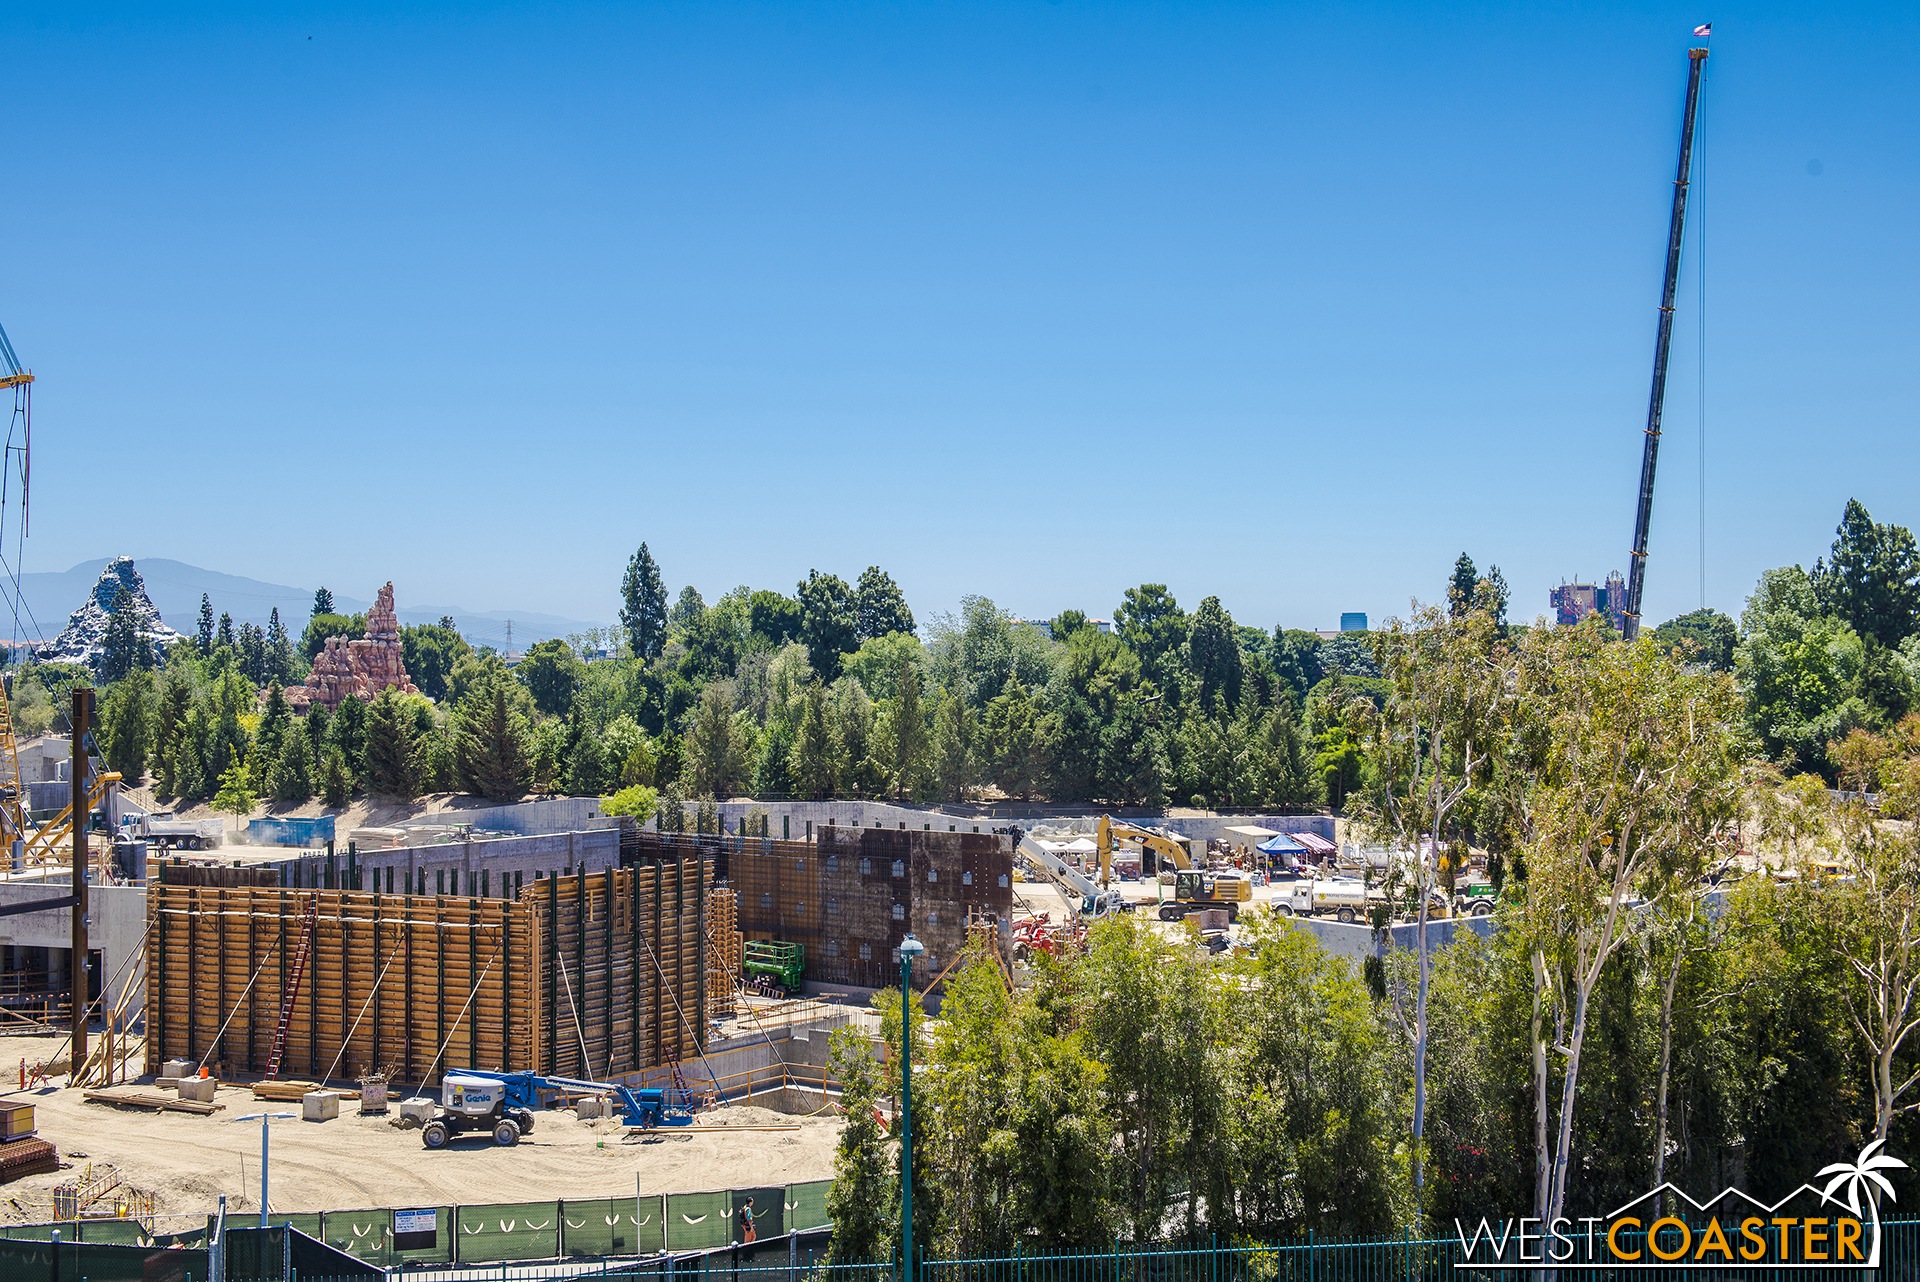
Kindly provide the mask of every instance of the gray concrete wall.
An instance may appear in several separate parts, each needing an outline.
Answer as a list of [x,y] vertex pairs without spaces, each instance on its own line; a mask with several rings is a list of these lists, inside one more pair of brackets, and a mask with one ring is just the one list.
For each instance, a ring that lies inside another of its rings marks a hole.
[[[144,965],[128,958],[142,947],[146,923],[146,892],[144,886],[89,886],[88,895],[87,947],[101,952],[103,999],[111,1006],[129,986],[136,992],[129,1011],[139,1013],[144,1003]],[[71,950],[72,908],[61,908],[0,917],[0,945]],[[0,882],[0,906],[67,896],[72,888],[68,876],[44,880],[12,880]]]
[[[614,827],[531,836],[484,839],[358,853],[356,862],[363,869],[361,886],[368,891],[387,892],[388,872],[392,873],[393,893],[408,893],[408,886],[418,890],[424,872],[425,894],[477,895],[482,892],[480,872],[487,871],[485,891],[495,897],[507,897],[510,878],[518,876],[520,885],[534,881],[536,871],[543,876],[584,868],[591,873],[619,865],[619,832]],[[299,886],[324,885],[328,858],[324,853],[295,855],[267,866],[291,868]],[[333,858],[337,886],[346,873],[347,858],[342,848]]]
[[[1359,962],[1377,951],[1371,927],[1363,924],[1344,924],[1325,918],[1290,917],[1283,919],[1294,928],[1310,934],[1327,952]],[[1428,953],[1450,946],[1462,930],[1470,931],[1484,939],[1492,937],[1494,918],[1488,916],[1429,921],[1428,928]],[[1418,928],[1416,924],[1391,926],[1386,947],[1411,951],[1417,948]]]
[[[1010,825],[1030,829],[1038,825],[1092,834],[1103,812],[1091,811],[1079,816],[1010,819],[966,816],[872,801],[821,801],[735,802],[720,803],[718,807],[726,831],[737,832],[740,821],[756,809],[768,814],[770,837],[804,839],[811,826],[880,827],[915,830],[992,832]],[[1228,826],[1259,826],[1279,832],[1310,832],[1331,841],[1336,838],[1332,815],[1253,816],[1158,817],[1135,821],[1169,829],[1200,843],[1221,836]],[[689,823],[694,808],[689,802]]]
[[464,809],[419,817],[420,823],[469,823],[478,828],[528,835],[552,834],[613,826],[618,822],[600,814],[600,798],[560,798],[478,809]]

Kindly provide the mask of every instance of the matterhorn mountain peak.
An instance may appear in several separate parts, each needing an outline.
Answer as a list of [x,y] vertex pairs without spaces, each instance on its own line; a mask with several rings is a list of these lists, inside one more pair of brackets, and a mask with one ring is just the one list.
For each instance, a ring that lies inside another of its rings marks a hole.
[[157,653],[163,653],[168,645],[185,638],[164,622],[149,597],[131,556],[121,556],[107,564],[83,605],[72,613],[60,636],[38,652],[41,660],[81,664],[97,669],[104,654],[108,628],[116,601],[123,589],[130,599],[137,632],[147,639]]

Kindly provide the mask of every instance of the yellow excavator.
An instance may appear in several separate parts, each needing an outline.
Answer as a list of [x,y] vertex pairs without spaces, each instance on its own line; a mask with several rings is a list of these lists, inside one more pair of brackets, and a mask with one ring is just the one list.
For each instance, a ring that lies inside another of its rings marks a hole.
[[1109,881],[1111,860],[1119,840],[1136,841],[1172,863],[1178,870],[1193,870],[1195,866],[1185,848],[1176,840],[1140,827],[1116,820],[1108,816],[1101,816],[1097,830],[1097,841],[1100,881],[1103,886]]

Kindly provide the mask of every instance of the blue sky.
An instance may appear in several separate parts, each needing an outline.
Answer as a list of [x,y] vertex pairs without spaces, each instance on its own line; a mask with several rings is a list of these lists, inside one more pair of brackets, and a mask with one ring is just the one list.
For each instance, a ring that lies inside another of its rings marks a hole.
[[[809,570],[890,569],[923,617],[977,591],[1022,614],[1109,613],[1127,585],[1164,580],[1187,606],[1216,593],[1242,623],[1329,627],[1352,608],[1380,617],[1437,592],[1458,552],[1501,565],[1527,618],[1560,578],[1625,569],[1690,28],[1715,21],[1697,187],[1707,236],[1708,602],[1736,614],[1760,569],[1822,553],[1849,495],[1884,519],[1920,525],[1915,376],[1919,20],[1910,6],[1152,5],[1033,3],[113,10],[27,5],[10,8],[0,196],[0,320],[37,376],[33,571],[124,552],[366,596],[390,577],[406,598],[611,619],[624,559],[647,539],[673,587],[791,586]],[[1697,265],[1688,245],[1646,607],[1653,620],[1697,606]]]

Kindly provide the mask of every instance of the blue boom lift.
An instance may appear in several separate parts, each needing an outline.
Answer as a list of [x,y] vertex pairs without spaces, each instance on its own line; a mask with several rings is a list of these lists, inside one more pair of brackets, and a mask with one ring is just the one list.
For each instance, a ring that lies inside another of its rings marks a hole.
[[636,1089],[621,1085],[539,1075],[523,1072],[509,1073],[475,1070],[449,1072],[442,1080],[442,1098],[434,1116],[423,1123],[422,1138],[427,1149],[440,1149],[462,1132],[490,1130],[496,1143],[509,1147],[534,1128],[534,1110],[540,1107],[543,1093],[572,1092],[610,1095],[619,1102],[624,1123],[631,1128],[648,1129],[691,1125],[693,1110],[689,1092],[679,1089]]

